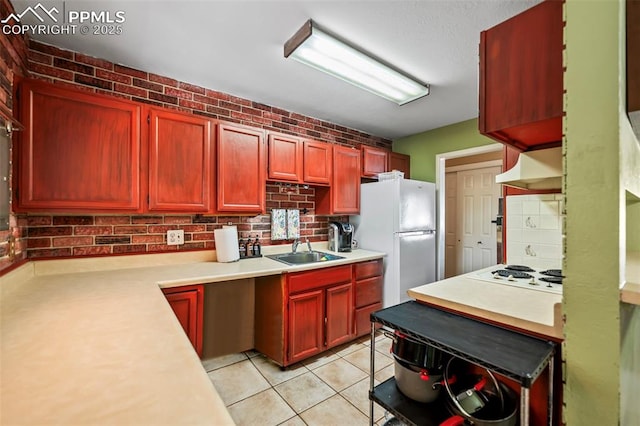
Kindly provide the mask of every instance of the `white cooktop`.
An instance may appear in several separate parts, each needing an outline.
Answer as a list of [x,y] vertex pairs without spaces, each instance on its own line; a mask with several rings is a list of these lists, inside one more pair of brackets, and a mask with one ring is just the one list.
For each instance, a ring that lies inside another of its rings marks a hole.
[[[501,264],[493,267],[480,270],[475,273],[469,274],[469,278],[502,285],[506,285],[536,291],[540,291],[558,294],[562,294],[562,284],[553,283],[544,281],[550,276],[542,273],[549,270],[530,268],[532,271],[515,271],[508,269],[510,265],[505,265]],[[520,278],[518,274],[523,272],[528,276]],[[497,271],[507,271],[500,275]]]

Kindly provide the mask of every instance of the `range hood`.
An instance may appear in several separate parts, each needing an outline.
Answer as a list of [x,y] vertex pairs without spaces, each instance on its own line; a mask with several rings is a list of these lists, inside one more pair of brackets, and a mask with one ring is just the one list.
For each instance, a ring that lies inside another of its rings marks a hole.
[[552,148],[524,152],[520,154],[516,164],[509,170],[501,174],[496,176],[496,183],[515,187],[523,189],[554,189],[561,188],[563,171],[562,166],[562,147]]

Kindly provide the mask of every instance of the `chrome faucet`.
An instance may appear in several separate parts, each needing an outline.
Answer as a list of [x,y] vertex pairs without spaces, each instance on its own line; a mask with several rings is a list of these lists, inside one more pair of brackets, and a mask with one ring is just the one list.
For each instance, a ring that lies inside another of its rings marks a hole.
[[[295,238],[292,244],[292,253],[296,253],[297,251],[298,246],[300,243],[301,242],[299,238]],[[308,252],[313,252],[310,241],[309,241],[308,237],[305,237],[305,240],[307,247]]]

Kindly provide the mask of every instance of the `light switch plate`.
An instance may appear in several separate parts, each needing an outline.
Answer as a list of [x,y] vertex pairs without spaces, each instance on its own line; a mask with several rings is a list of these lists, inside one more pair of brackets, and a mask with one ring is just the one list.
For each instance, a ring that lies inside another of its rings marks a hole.
[[180,245],[184,244],[184,230],[168,230],[167,233],[167,244],[170,245]]

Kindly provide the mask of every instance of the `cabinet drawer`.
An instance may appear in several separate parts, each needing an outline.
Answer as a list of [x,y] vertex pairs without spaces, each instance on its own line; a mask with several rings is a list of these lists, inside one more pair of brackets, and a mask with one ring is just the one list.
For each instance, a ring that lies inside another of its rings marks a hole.
[[363,280],[356,281],[355,288],[355,307],[357,308],[371,304],[381,302],[382,296],[382,291],[383,279],[381,276],[377,276]]
[[359,280],[375,276],[380,276],[383,272],[383,268],[382,259],[377,259],[375,260],[359,263],[355,265],[355,279]]
[[[371,305],[355,310],[355,331],[356,337],[362,336],[368,334],[371,330],[370,314],[382,308],[382,303],[377,303],[372,305]],[[380,324],[377,324],[377,328],[379,328]]]
[[348,265],[343,266],[321,269],[310,271],[290,274],[288,278],[289,292],[290,294],[335,284],[346,283],[351,281],[351,266]]

